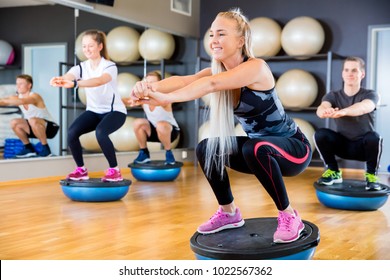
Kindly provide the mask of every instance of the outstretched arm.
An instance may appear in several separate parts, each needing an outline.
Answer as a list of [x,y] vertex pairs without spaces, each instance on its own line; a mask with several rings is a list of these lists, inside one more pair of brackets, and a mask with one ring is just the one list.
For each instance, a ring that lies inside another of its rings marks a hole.
[[331,117],[333,118],[337,118],[347,116],[352,116],[352,117],[356,116],[360,116],[371,112],[375,109],[375,105],[373,101],[368,99],[365,99],[346,108],[341,109],[334,113]]
[[338,118],[346,116],[360,116],[371,112],[375,109],[375,105],[373,101],[368,99],[365,99],[350,106],[342,109],[336,108],[332,108],[330,103],[326,101],[323,101],[319,107],[317,109],[317,115],[321,118]]
[[77,86],[80,87],[95,87],[103,85],[111,81],[112,79],[111,75],[107,73],[103,73],[100,77],[92,78],[87,80],[83,80],[75,81],[75,77],[71,74],[67,74],[61,77],[55,77],[51,79],[50,84],[51,85],[55,87],[59,87],[72,88]]
[[191,83],[172,92],[164,92],[157,87],[155,92],[153,87],[138,94],[140,95],[135,94],[136,98],[142,99],[142,103],[156,104],[155,101],[161,105],[165,105],[169,103],[181,102],[193,100],[201,97],[209,93],[215,92],[223,90],[236,89],[246,86],[256,90],[260,90],[271,89],[274,85],[274,80],[271,72],[263,60],[259,59],[251,59],[229,70],[212,76],[210,71],[208,75],[200,76]]
[[36,94],[32,94],[24,98],[17,98],[19,97],[14,95],[3,98],[0,99],[0,105],[3,106],[15,106],[31,104],[38,105],[42,99],[40,95]]

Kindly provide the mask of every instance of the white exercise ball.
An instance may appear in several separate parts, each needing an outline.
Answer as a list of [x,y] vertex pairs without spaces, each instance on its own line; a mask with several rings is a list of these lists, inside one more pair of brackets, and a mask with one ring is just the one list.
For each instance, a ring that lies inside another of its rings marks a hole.
[[[0,99],[6,97],[11,96],[9,95],[14,95],[16,90],[16,84],[2,84],[4,85],[0,85]],[[2,123],[6,125],[9,129],[10,127],[9,122],[6,120],[5,119],[6,115],[4,114],[10,114],[16,110],[15,108],[5,106],[4,108],[0,108],[0,116],[1,121],[0,124]],[[3,136],[6,136],[4,133]],[[21,115],[17,116],[20,117],[20,116]],[[4,121],[3,119],[4,117]],[[0,134],[1,136],[1,132]]]
[[16,88],[16,84],[1,84],[0,87],[0,98],[6,97],[10,95],[14,95],[17,87]]
[[81,135],[79,139],[80,139],[81,145],[84,150],[91,152],[100,152],[102,151],[100,146],[97,140],[95,131],[91,131],[91,132]]
[[86,31],[82,32],[77,36],[75,43],[75,53],[77,58],[81,61],[83,61],[87,60],[87,57],[84,55],[82,45],[82,38],[85,33],[85,32]]
[[14,61],[15,56],[15,52],[11,44],[8,42],[4,40],[0,40],[0,65],[11,65]]
[[140,58],[140,54],[138,48],[138,44],[140,36],[139,32],[133,28],[126,26],[120,26],[112,29],[107,35],[107,51],[110,59],[116,62],[121,64],[125,64],[130,63],[136,61]]
[[315,132],[315,130],[313,126],[310,122],[300,118],[293,118],[293,119],[301,130],[303,134],[305,134],[306,137],[310,143],[313,153],[315,150],[315,145],[313,137]]
[[280,25],[274,20],[270,18],[264,17],[253,18],[249,23],[252,31],[252,43],[254,55],[258,57],[265,56],[273,56],[279,53],[281,46],[281,37],[282,29]]
[[139,150],[139,145],[136,136],[134,132],[133,125],[134,117],[127,116],[126,119],[125,123],[119,129],[114,132],[109,136],[117,152],[118,151],[135,151]]
[[203,46],[205,51],[210,57],[212,56],[212,52],[210,46],[211,37],[210,36],[210,27],[205,33],[203,39]]
[[[147,144],[148,150],[151,151],[159,151],[163,149],[161,142],[152,142],[148,141]],[[180,140],[180,134],[171,144],[171,149],[175,149],[177,147]]]
[[210,138],[210,125],[209,121],[206,121],[199,127],[198,132],[198,142],[201,142],[203,139]]
[[298,69],[291,69],[281,75],[277,81],[275,88],[283,106],[292,110],[299,110],[303,108],[308,107],[313,104],[317,97],[318,93],[318,87],[317,82],[313,75],[308,72],[304,70]]
[[246,132],[243,129],[241,123],[237,123],[235,126],[235,136],[247,136]]
[[288,55],[295,56],[315,55],[321,50],[325,41],[325,34],[324,30],[319,21],[311,17],[303,16],[301,17],[297,17],[289,21],[284,27],[282,31],[281,38],[281,44],[283,49]]
[[155,61],[165,59],[170,59],[173,54],[175,50],[175,42],[174,38],[171,34],[154,29],[147,29],[141,34],[138,45],[139,51],[142,57],[146,60],[151,61]]
[[210,106],[211,96],[211,94],[207,94],[201,97],[202,102],[203,100],[204,106]]
[[125,72],[118,74],[117,79],[117,89],[122,98],[129,98],[131,92],[133,88],[136,83],[137,82],[141,80],[139,77],[131,73]]
[[79,88],[77,89],[78,97],[79,99],[82,104],[86,105],[87,103],[86,99],[86,95],[85,88]]

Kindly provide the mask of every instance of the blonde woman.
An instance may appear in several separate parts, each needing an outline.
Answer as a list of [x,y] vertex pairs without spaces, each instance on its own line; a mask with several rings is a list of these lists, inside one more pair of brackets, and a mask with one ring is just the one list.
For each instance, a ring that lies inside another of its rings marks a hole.
[[[196,99],[211,93],[210,110],[210,138],[201,141],[198,145],[196,151],[200,165],[213,190],[219,205],[217,212],[206,222],[198,227],[198,232],[202,234],[211,234],[225,229],[241,227],[244,223],[239,208],[235,205],[226,166],[243,173],[254,174],[272,198],[278,211],[278,225],[274,235],[274,242],[285,243],[294,241],[299,238],[304,225],[298,213],[290,203],[282,176],[294,176],[300,173],[308,166],[312,155],[309,142],[294,122],[285,112],[275,90],[275,80],[271,71],[266,62],[253,56],[251,48],[251,31],[247,19],[238,8],[217,15],[210,28],[210,47],[212,54],[212,66],[190,76],[172,77],[156,83],[138,82],[133,90],[132,97],[135,103],[156,104],[165,104]],[[248,136],[242,137],[233,137],[234,133],[234,116],[238,119]]]

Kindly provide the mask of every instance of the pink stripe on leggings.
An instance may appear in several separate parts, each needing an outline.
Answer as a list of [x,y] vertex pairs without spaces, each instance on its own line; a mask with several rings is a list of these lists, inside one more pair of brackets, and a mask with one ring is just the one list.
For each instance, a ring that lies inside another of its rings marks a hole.
[[255,145],[254,149],[254,153],[256,154],[258,149],[262,146],[265,145],[271,146],[272,147],[278,151],[283,157],[292,162],[298,164],[300,164],[306,161],[309,156],[309,148],[307,145],[307,152],[305,156],[301,158],[296,158],[289,154],[288,153],[272,143],[264,141],[265,142],[260,142]]

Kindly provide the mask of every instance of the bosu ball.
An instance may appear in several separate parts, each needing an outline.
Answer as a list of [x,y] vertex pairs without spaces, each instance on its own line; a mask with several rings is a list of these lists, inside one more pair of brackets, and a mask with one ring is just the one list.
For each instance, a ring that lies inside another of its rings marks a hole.
[[299,239],[290,243],[273,243],[273,235],[277,227],[277,218],[254,218],[245,220],[245,225],[239,228],[224,230],[216,233],[204,235],[197,232],[193,235],[190,241],[191,248],[198,260],[307,260],[312,258],[320,239],[317,226],[309,222],[303,220],[305,227],[301,234]]
[[106,202],[119,200],[124,197],[127,193],[131,184],[131,180],[125,180],[114,182],[102,182],[101,179],[95,178],[91,178],[88,180],[77,181],[67,180],[61,180],[60,183],[61,184],[63,193],[70,199],[75,201],[88,202]]
[[316,194],[319,201],[324,205],[331,208],[347,210],[371,211],[376,210],[385,204],[390,193],[390,188],[386,185],[380,184],[382,190],[370,191],[365,190],[366,182],[360,180],[344,179],[342,183],[334,184],[330,186],[326,186],[316,183],[315,181],[314,186],[316,190]]
[[175,164],[165,164],[165,161],[161,160],[156,160],[146,163],[142,164],[132,163],[127,166],[131,169],[132,176],[140,181],[152,181],[156,182],[167,181],[171,181],[175,180],[178,176],[181,170],[183,163],[175,161]]

